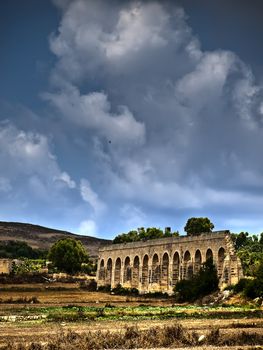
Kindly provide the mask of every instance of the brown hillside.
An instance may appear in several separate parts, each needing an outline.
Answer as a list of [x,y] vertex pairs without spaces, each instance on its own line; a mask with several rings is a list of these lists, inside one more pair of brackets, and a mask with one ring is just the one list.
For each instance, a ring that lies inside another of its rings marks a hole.
[[40,226],[26,223],[6,222],[0,222],[0,241],[24,241],[29,245],[34,248],[47,249],[55,242],[60,239],[65,238],[75,238],[81,241],[86,248],[90,256],[97,256],[99,247],[104,246],[111,243],[111,241],[103,239],[87,236],[78,235],[65,231],[58,230]]

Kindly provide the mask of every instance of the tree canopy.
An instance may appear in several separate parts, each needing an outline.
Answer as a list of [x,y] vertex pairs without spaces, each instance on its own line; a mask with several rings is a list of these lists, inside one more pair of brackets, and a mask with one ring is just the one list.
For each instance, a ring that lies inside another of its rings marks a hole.
[[62,239],[58,241],[51,247],[49,252],[48,257],[52,262],[54,266],[58,268],[59,271],[63,271],[69,273],[75,273],[81,271],[81,267],[82,263],[88,262],[88,255],[85,248],[80,241],[69,238],[65,238],[67,239]]
[[212,232],[212,231],[214,227],[213,223],[206,217],[191,217],[193,218],[189,218],[184,229],[187,234],[187,235],[191,236],[198,235],[202,233],[205,233]]
[[46,258],[47,254],[47,251],[38,249],[34,249],[25,242],[23,241],[9,241],[5,242],[1,242],[0,247],[0,257],[3,258],[8,258],[12,259],[23,258],[33,259]]
[[177,231],[173,232],[168,228],[164,231],[159,228],[152,227],[146,228],[142,227],[135,230],[130,231],[127,233],[123,233],[115,237],[113,241],[114,244],[121,243],[133,242],[138,241],[143,241],[160,238],[166,237],[179,236],[179,232]]
[[254,276],[257,270],[259,265],[263,262],[263,232],[259,238],[255,235],[251,235],[247,232],[241,232],[238,234],[232,234],[231,237],[233,241],[237,254],[241,261],[244,274],[250,276]]

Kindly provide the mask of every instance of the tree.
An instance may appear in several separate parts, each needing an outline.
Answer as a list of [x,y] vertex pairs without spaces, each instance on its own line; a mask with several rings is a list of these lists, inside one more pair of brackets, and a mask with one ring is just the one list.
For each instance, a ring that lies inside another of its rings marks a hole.
[[62,239],[58,241],[51,247],[48,255],[48,259],[52,260],[53,265],[57,267],[59,271],[63,271],[69,273],[73,273],[81,271],[81,264],[88,261],[88,255],[84,247],[80,241],[69,238],[65,238],[67,239]]
[[197,274],[187,280],[182,280],[177,283],[174,289],[176,300],[180,302],[193,301],[199,298],[207,295],[217,290],[219,281],[216,268],[211,258],[209,258],[203,265]]
[[244,275],[255,276],[255,274],[259,265],[263,259],[263,235],[261,234],[259,239],[257,235],[251,235],[247,232],[241,232],[238,234],[230,234],[239,258],[241,259]]
[[206,233],[211,232],[214,227],[213,223],[206,217],[197,217],[199,218],[191,217],[193,218],[189,218],[184,229],[186,233],[187,231],[187,235],[192,236],[198,235],[202,233]]
[[151,227],[147,228],[142,227],[135,230],[130,231],[127,233],[123,233],[117,236],[113,239],[113,244],[124,243],[140,241],[144,241],[154,239],[166,237],[176,237],[180,236],[178,231],[172,232],[171,231],[167,229],[166,229],[164,233],[160,228]]

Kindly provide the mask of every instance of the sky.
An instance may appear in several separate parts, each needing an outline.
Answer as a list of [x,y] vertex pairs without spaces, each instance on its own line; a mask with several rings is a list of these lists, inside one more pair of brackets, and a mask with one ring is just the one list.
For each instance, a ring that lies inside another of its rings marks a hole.
[[263,50],[262,42],[263,32],[262,12],[263,6],[262,0],[199,0],[150,1],[106,0],[10,0],[0,2],[0,221],[27,222],[103,238],[112,238],[120,233],[141,227],[169,227],[182,233],[188,217],[208,216],[218,230],[226,229],[237,232],[261,233],[263,229]]

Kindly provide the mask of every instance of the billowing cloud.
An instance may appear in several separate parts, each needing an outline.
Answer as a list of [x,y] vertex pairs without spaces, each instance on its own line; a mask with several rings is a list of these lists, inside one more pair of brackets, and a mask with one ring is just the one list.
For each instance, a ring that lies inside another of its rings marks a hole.
[[55,107],[67,118],[81,127],[85,127],[94,131],[108,140],[122,143],[133,142],[141,144],[144,140],[144,125],[136,121],[127,107],[123,106],[118,106],[118,113],[111,113],[111,107],[106,95],[100,92],[95,92],[85,95],[81,95],[75,87],[65,89],[62,93],[56,94],[43,94],[44,98],[52,102]]
[[40,110],[35,113],[25,106],[13,107],[7,114],[0,105],[0,119],[12,121],[0,123],[0,174],[1,214],[9,219],[11,212],[15,220],[29,218],[31,222],[44,216],[49,222],[63,222],[64,227],[85,234],[112,236],[120,232],[141,226],[171,226],[175,229],[181,228],[190,215],[210,216],[217,228],[237,228],[245,225],[244,216],[254,231],[260,226],[263,200],[263,164],[261,152],[263,145],[263,89],[250,67],[234,52],[220,48],[206,51],[188,23],[187,14],[172,1],[68,0],[52,0],[62,15],[56,31],[49,36],[50,53],[54,55],[55,63],[50,73],[50,85],[41,95]]
[[43,97],[55,106],[61,119],[80,128],[85,128],[87,137],[93,139],[93,148],[87,151],[87,156],[94,161],[99,174],[99,180],[93,177],[94,187],[84,179],[81,184],[81,194],[83,199],[88,202],[95,212],[101,212],[104,204],[109,208],[104,217],[116,217],[135,227],[154,218],[155,212],[169,212],[170,218],[180,212],[181,218],[194,213],[210,213],[218,218],[219,225],[224,225],[223,217],[232,210],[233,214],[258,211],[263,201],[262,179],[263,165],[259,150],[263,147],[262,123],[263,87],[256,84],[252,71],[235,53],[226,50],[204,51],[201,44],[188,25],[184,11],[171,2],[151,1],[116,1],[110,2],[77,0],[61,2],[62,19],[57,33],[51,35],[50,49],[57,57],[57,62],[51,75],[52,90]]

